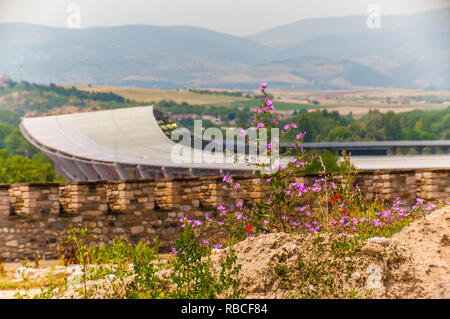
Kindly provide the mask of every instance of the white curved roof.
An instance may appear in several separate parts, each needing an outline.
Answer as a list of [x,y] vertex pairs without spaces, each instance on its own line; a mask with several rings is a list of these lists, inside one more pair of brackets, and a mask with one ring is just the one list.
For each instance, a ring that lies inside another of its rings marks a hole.
[[[188,152],[194,153],[192,148],[175,143],[167,137],[159,126],[153,112],[153,106],[146,106],[81,113],[29,118],[23,118],[22,123],[22,129],[36,142],[55,151],[79,158],[96,161],[169,167],[174,167],[219,169],[252,170],[256,169],[243,162],[239,163],[216,163],[208,164],[204,161],[200,163],[180,163],[172,159],[171,153],[174,146],[181,147]],[[203,159],[210,157],[202,151]]]

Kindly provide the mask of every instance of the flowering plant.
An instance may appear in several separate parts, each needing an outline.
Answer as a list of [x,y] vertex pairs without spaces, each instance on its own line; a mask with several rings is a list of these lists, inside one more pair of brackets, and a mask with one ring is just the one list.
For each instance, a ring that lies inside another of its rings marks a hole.
[[[427,214],[438,206],[433,203],[426,203],[420,198],[413,207],[405,207],[397,197],[391,206],[378,199],[368,200],[363,197],[359,185],[355,184],[356,171],[351,164],[349,156],[343,152],[342,171],[342,182],[336,184],[326,170],[321,157],[317,154],[308,153],[301,145],[306,132],[299,130],[296,123],[287,123],[281,129],[282,136],[292,132],[296,137],[294,145],[279,157],[283,160],[277,162],[277,168],[273,169],[274,162],[272,156],[270,161],[253,163],[260,168],[257,185],[245,185],[236,181],[229,175],[224,176],[222,181],[230,185],[231,189],[236,190],[245,195],[252,191],[258,191],[262,196],[257,200],[251,200],[247,197],[228,207],[221,205],[217,207],[217,218],[206,216],[204,221],[187,221],[193,227],[200,228],[208,234],[208,239],[203,239],[201,243],[206,248],[219,249],[236,243],[248,237],[275,232],[287,232],[292,233],[325,231],[336,233],[353,233],[361,236],[390,235],[416,218]],[[260,102],[252,118],[256,130],[264,128],[269,129],[277,127],[279,116],[274,113],[275,107],[267,92],[267,83],[261,83],[259,90],[261,94]],[[313,161],[317,159],[322,163],[321,177],[316,179],[310,186],[295,179],[310,166]],[[269,156],[278,150],[278,143],[270,142],[264,152]],[[243,129],[239,134],[244,137],[247,131]],[[179,220],[184,223],[186,219]],[[256,143],[261,142],[257,138]]]

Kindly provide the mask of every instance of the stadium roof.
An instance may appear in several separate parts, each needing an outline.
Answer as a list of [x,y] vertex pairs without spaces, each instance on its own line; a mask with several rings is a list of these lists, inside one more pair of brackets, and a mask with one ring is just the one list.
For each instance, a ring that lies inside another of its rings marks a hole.
[[[149,166],[152,170],[164,169],[185,170],[180,176],[193,175],[191,171],[186,174],[186,170],[197,169],[199,171],[210,170],[209,175],[217,175],[217,171],[251,171],[256,169],[243,162],[239,163],[215,163],[208,153],[202,152],[203,160],[200,164],[193,161],[194,152],[190,146],[178,144],[185,151],[191,151],[191,163],[173,161],[171,154],[173,147],[177,144],[169,138],[171,131],[181,128],[163,112],[156,107],[150,106],[138,107],[70,114],[29,118],[22,118],[21,129],[27,139],[53,159],[60,172],[70,179],[83,180],[113,178],[107,174],[100,174],[99,165],[114,167],[128,166],[121,173],[111,174],[118,178],[152,177],[152,175],[138,173],[126,175],[126,171],[134,166],[138,170]],[[68,176],[69,171],[76,171],[81,166],[82,173],[77,176]],[[165,177],[172,176],[178,176],[166,172]],[[83,172],[91,168],[95,172]],[[76,167],[67,162],[74,162]]]

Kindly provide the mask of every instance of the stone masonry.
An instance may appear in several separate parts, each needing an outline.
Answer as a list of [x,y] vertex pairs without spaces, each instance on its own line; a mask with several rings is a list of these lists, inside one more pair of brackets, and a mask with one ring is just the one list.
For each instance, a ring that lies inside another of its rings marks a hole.
[[[215,216],[219,205],[232,207],[239,201],[249,202],[263,199],[264,195],[259,184],[259,179],[253,176],[234,176],[234,180],[244,186],[237,190],[222,181],[222,177],[196,177],[153,180],[96,181],[59,183],[26,183],[6,185],[0,185],[0,258],[5,261],[29,258],[57,258],[62,244],[67,238],[67,231],[72,227],[84,227],[88,229],[87,241],[90,246],[110,245],[115,237],[135,243],[142,241],[151,244],[157,235],[162,251],[168,251],[181,231],[179,219],[185,216],[192,218],[199,218],[204,215]],[[361,186],[362,194],[370,199],[379,198],[389,201],[398,196],[405,202],[412,204],[416,198],[433,199],[447,199],[450,195],[450,169],[422,170],[406,169],[404,170],[387,170],[361,171],[356,176],[356,183]],[[318,176],[313,174],[305,174],[291,178],[298,183],[312,184]],[[335,174],[330,177],[336,183],[344,181],[342,176]]]

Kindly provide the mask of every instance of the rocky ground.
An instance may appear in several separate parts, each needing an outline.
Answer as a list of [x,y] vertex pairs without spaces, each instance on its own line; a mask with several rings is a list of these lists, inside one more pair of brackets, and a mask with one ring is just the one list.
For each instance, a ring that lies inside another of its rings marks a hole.
[[[237,255],[237,263],[243,265],[239,274],[241,295],[245,298],[450,298],[450,206],[446,206],[411,224],[390,238],[376,237],[360,242],[344,235],[319,235],[315,234],[293,235],[282,233],[270,234],[247,239],[232,247]],[[28,272],[28,277],[46,276],[57,273],[75,281],[80,272],[79,266],[64,267],[54,265],[40,270],[31,270],[18,267],[15,271],[15,279],[19,280],[22,272]],[[217,250],[212,253],[212,262],[217,268],[227,255],[229,248],[221,250]],[[0,290],[0,298],[13,298],[15,290]],[[77,297],[72,288],[64,297]],[[108,295],[104,288],[101,294],[96,294],[97,299]],[[35,293],[40,290],[32,289],[29,294]]]
[[[369,238],[361,246],[345,247],[339,237],[308,235],[296,236],[280,233],[250,238],[234,246],[238,259],[238,263],[243,264],[240,272],[241,292],[248,298],[268,298],[313,297],[329,298],[336,297],[403,298],[450,298],[450,206],[446,206],[422,219],[414,222],[390,238]],[[227,251],[218,251],[213,258],[219,260],[223,259]]]

